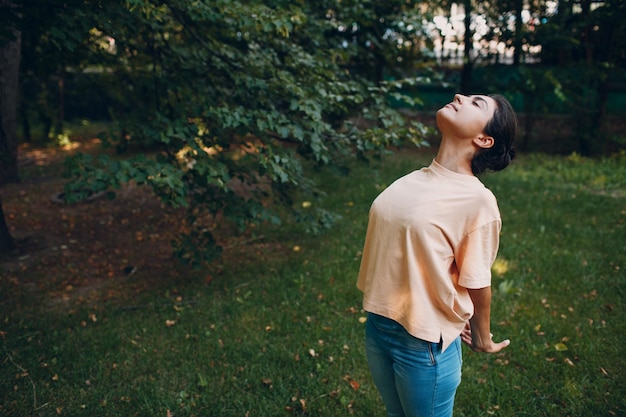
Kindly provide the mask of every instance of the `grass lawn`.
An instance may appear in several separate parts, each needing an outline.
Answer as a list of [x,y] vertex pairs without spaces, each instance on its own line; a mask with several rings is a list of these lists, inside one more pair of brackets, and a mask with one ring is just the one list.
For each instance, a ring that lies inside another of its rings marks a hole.
[[[429,162],[431,156],[402,151],[370,166],[354,166],[349,176],[338,179],[326,173],[318,174],[328,193],[322,205],[343,215],[341,221],[329,232],[320,236],[303,235],[298,225],[284,224],[280,229],[254,230],[248,246],[240,245],[210,270],[159,282],[131,296],[50,303],[47,287],[31,283],[48,279],[45,268],[25,273],[0,265],[0,415],[6,416],[367,416],[384,416],[384,409],[367,370],[363,347],[364,313],[361,308],[361,296],[355,286],[369,206],[374,197],[395,178]],[[578,157],[523,155],[508,170],[482,178],[498,197],[504,223],[500,253],[493,270],[493,331],[497,340],[511,338],[511,346],[498,355],[475,354],[464,347],[463,381],[457,393],[455,416],[626,416],[626,353],[623,342],[626,326],[624,298],[626,279],[626,156],[594,161]],[[122,284],[129,287],[155,281],[151,270],[139,270]]]

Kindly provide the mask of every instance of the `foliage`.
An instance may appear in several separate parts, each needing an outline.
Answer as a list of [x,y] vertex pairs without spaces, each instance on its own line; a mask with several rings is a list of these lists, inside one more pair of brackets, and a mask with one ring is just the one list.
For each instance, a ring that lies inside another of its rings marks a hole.
[[[23,0],[15,3],[20,5],[18,11],[22,18],[14,21],[10,24],[20,30],[22,41],[20,71],[20,87],[22,98],[19,103],[19,110],[23,133],[26,141],[38,140],[44,143],[49,139],[55,140],[58,136],[63,134],[67,96],[67,69],[85,68],[93,55],[85,38],[98,15],[90,10],[80,0],[58,1]],[[32,129],[35,125],[41,125],[42,129],[41,137],[34,137]]]
[[579,5],[572,1],[560,2],[557,13],[545,19],[545,24],[538,26],[535,41],[542,46],[542,64],[559,64],[560,70],[556,75],[562,87],[562,92],[573,116],[573,123],[576,127],[579,145],[578,151],[585,155],[602,154],[609,144],[600,133],[605,120],[608,92],[619,84],[619,79],[626,63],[623,53],[626,28],[623,17],[626,12],[625,3],[619,0],[609,0],[592,9],[590,1],[582,1]]
[[[166,416],[170,415],[237,416],[251,415],[292,416],[361,416],[384,415],[382,403],[370,378],[363,345],[363,314],[360,294],[355,285],[369,208],[374,197],[397,177],[428,162],[431,156],[404,150],[373,164],[351,163],[352,176],[338,179],[326,170],[317,173],[326,193],[322,206],[345,215],[323,239],[301,234],[299,225],[288,221],[281,230],[259,227],[266,240],[230,252],[207,272],[213,279],[197,274],[195,280],[155,280],[139,295],[134,289],[155,272],[148,269],[110,285],[122,287],[119,298],[105,301],[107,286],[96,292],[95,299],[85,298],[86,289],[68,288],[68,276],[50,276],[49,267],[0,272],[0,411],[7,416],[102,415]],[[566,158],[524,154],[505,171],[482,178],[498,197],[503,219],[501,249],[493,269],[494,299],[492,309],[494,338],[510,338],[513,344],[495,357],[464,350],[463,380],[457,394],[455,416],[575,416],[624,415],[626,384],[621,376],[626,365],[623,354],[624,302],[626,166],[623,155],[597,161],[574,154]],[[90,272],[79,265],[66,267]]]
[[432,20],[433,14],[426,4],[409,1],[388,1],[384,2],[353,0],[338,2],[329,2],[318,8],[331,20],[334,30],[326,33],[327,40],[336,45],[340,45],[345,52],[344,58],[350,71],[373,81],[380,82],[386,77],[400,78],[407,73],[412,74],[416,66],[420,65],[428,56],[432,47],[428,31],[428,22]]
[[[105,144],[119,150],[147,150],[151,156],[125,154],[121,160],[107,157],[95,161],[80,155],[67,163],[69,182],[65,191],[69,203],[101,190],[113,190],[128,181],[149,184],[166,203],[190,207],[185,223],[191,232],[176,243],[177,252],[188,261],[210,261],[217,251],[205,250],[206,259],[197,259],[197,248],[214,247],[215,237],[205,228],[207,219],[225,218],[242,227],[252,223],[280,220],[271,210],[276,202],[292,208],[296,217],[313,219],[313,225],[326,225],[332,216],[323,211],[314,216],[300,214],[292,198],[295,191],[316,199],[315,184],[304,174],[303,164],[342,166],[346,160],[404,142],[421,143],[425,128],[417,122],[407,123],[388,103],[388,96],[402,99],[401,88],[414,80],[382,81],[381,71],[412,48],[398,48],[393,34],[413,33],[413,44],[421,38],[398,22],[410,16],[420,16],[412,2],[341,2],[223,1],[208,2],[131,0],[108,2],[105,7],[98,1],[50,3],[44,11],[59,7],[52,22],[44,24],[45,40],[31,31],[29,45],[45,47],[61,73],[88,71],[97,75],[109,98],[111,116],[119,127],[117,136],[103,137]],[[45,21],[44,15],[35,9],[39,1],[25,2],[25,9]],[[30,67],[40,67],[36,54],[31,54]]]

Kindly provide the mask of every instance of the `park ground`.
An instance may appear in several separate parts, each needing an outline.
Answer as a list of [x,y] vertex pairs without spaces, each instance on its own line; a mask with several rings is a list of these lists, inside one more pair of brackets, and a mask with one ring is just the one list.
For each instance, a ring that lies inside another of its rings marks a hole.
[[[183,267],[173,259],[170,241],[177,235],[183,211],[162,205],[147,189],[130,184],[117,191],[117,199],[102,198],[69,206],[54,201],[63,188],[63,160],[74,152],[100,152],[98,140],[87,134],[74,136],[65,147],[21,146],[22,182],[2,188],[3,207],[20,251],[0,262],[0,413],[9,416],[97,415],[114,416],[276,416],[382,415],[382,406],[369,377],[362,347],[363,310],[354,284],[369,204],[385,185],[403,173],[429,162],[435,146],[416,150],[402,150],[371,166],[355,166],[350,177],[329,180],[324,204],[343,215],[336,228],[320,236],[306,236],[293,224],[236,233],[216,220],[215,225],[225,255],[209,267],[198,270]],[[484,356],[465,351],[464,379],[457,396],[457,416],[626,416],[623,334],[626,330],[624,312],[626,192],[626,157],[623,153],[594,159],[571,153],[563,155],[523,154],[506,172],[484,178],[498,198],[504,221],[501,250],[494,268],[493,333],[512,339],[512,346],[497,356]]]

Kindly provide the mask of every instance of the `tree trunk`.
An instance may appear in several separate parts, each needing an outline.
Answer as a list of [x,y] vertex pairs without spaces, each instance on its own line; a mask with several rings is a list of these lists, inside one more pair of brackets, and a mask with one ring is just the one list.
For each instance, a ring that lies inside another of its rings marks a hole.
[[465,26],[464,43],[464,57],[461,78],[461,83],[460,90],[462,94],[471,94],[472,73],[473,67],[471,54],[473,47],[473,34],[471,30],[471,17],[472,9],[471,0],[464,0],[464,11],[465,15],[464,22]]
[[523,0],[515,0],[515,27],[514,42],[513,65],[517,66],[521,63],[522,49],[522,40],[523,36],[522,32],[523,28],[522,14],[524,6]]
[[65,116],[65,105],[64,101],[65,89],[65,70],[62,68],[59,72],[57,81],[59,98],[57,111],[56,116],[56,122],[54,128],[54,135],[56,140],[63,132],[63,128]]
[[[16,123],[18,83],[21,37],[19,32],[14,29],[13,34],[14,39],[4,42],[0,42],[0,185],[10,182],[15,182],[19,180],[17,157],[17,140]],[[0,0],[0,6],[13,6],[12,0]]]
[[[17,142],[16,123],[18,83],[21,36],[20,32],[13,30],[13,39],[0,43],[0,185],[19,180],[17,157]],[[0,199],[0,254],[6,254],[16,248],[15,241],[11,235],[5,219]],[[0,7],[4,8],[14,6],[11,0],[0,0]]]

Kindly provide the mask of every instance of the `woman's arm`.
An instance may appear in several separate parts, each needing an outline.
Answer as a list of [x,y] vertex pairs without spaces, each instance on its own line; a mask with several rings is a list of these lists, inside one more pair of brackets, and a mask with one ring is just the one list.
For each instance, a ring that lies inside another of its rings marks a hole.
[[497,343],[492,340],[492,335],[490,331],[491,286],[479,289],[467,289],[474,305],[474,314],[463,332],[461,336],[463,342],[467,344],[474,352],[495,353],[510,345],[510,340],[505,340],[501,342]]

